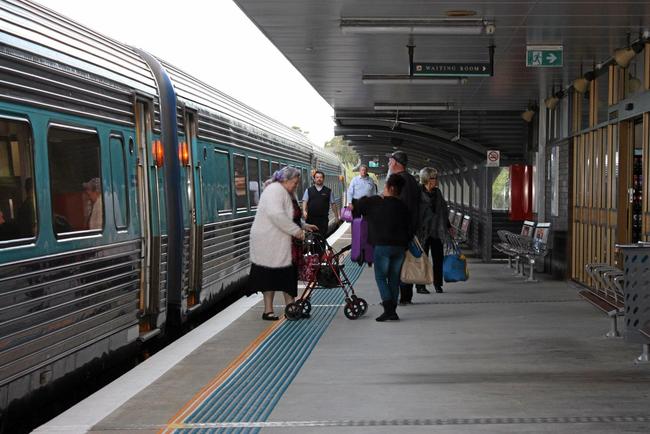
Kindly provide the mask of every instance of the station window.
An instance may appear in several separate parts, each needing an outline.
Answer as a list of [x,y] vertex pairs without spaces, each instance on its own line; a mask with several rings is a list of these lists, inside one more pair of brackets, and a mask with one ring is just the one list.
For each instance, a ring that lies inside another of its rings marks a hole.
[[462,203],[462,199],[463,193],[460,179],[458,177],[455,182],[456,183],[455,187],[456,195],[455,203],[459,205],[463,204]]
[[237,211],[246,210],[248,206],[247,195],[246,158],[241,155],[234,155],[233,159],[234,165],[234,178],[236,207]]
[[492,187],[492,210],[509,210],[510,197],[509,199],[510,191],[510,172],[508,167],[501,167],[498,175],[493,182]]
[[26,120],[0,119],[0,242],[35,237],[37,232],[37,217],[33,178],[34,174],[32,141],[31,136],[31,128]]
[[449,201],[452,203],[456,202],[455,201],[455,184],[452,178],[448,181],[449,189]]
[[48,133],[48,144],[53,225],[55,235],[88,230],[97,231],[103,229],[104,220],[102,186],[100,165],[100,144],[96,131],[58,126],[51,126]]
[[644,91],[643,81],[644,83],[644,55],[642,51],[641,53],[637,54],[630,64],[627,69],[624,70],[624,92],[625,98]]
[[259,172],[258,161],[256,158],[252,158],[248,157],[248,174],[249,180],[248,185],[249,195],[251,207],[255,207],[259,204],[260,191],[261,191],[260,187]]
[[609,82],[609,73],[605,73],[596,79],[597,107],[597,116],[596,125],[608,121],[608,110],[609,106],[608,102]]
[[475,177],[473,177],[472,182],[473,189],[472,200],[472,205],[475,209],[480,207],[480,188],[478,183]]
[[463,179],[463,205],[468,206],[470,205],[470,190],[469,183],[466,176],[464,176]]
[[228,152],[215,149],[215,155],[216,159],[215,163],[216,185],[217,213],[232,212],[231,191],[230,168],[230,157]]
[[127,153],[125,149],[123,137],[111,134],[110,141],[110,157],[113,205],[115,222],[116,228],[123,229],[128,226],[128,209],[127,168],[126,159]]

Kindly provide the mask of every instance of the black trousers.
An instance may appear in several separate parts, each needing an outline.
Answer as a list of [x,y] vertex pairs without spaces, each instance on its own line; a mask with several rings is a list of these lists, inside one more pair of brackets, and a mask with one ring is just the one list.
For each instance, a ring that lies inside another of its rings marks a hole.
[[329,224],[329,220],[328,216],[320,217],[310,217],[309,214],[306,220],[306,223],[315,225],[319,228],[319,232],[325,239],[327,236],[328,228]]
[[[434,287],[442,287],[443,283],[443,268],[444,252],[442,240],[435,238],[429,238],[424,242],[423,247],[424,253],[428,254],[432,262],[433,269]],[[413,293],[413,284],[400,284],[400,300],[408,302],[412,301]],[[425,287],[425,285],[416,285],[416,287]]]

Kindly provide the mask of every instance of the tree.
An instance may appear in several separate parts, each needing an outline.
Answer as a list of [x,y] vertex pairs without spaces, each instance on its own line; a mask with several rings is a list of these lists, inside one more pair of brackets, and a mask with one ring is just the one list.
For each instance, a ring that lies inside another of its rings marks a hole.
[[[346,180],[349,183],[357,174],[354,169],[359,162],[359,154],[350,146],[348,141],[344,140],[342,136],[336,136],[325,143],[324,148],[337,156],[341,162],[343,167]],[[373,174],[369,175],[377,182],[377,177]]]
[[343,164],[347,164],[349,165],[356,166],[359,160],[359,157],[356,151],[350,146],[348,141],[344,140],[342,136],[336,136],[331,139],[325,143],[324,148],[329,151],[335,154]]
[[309,131],[304,130],[300,127],[298,126],[294,126],[290,127],[294,130],[295,130],[308,137]]

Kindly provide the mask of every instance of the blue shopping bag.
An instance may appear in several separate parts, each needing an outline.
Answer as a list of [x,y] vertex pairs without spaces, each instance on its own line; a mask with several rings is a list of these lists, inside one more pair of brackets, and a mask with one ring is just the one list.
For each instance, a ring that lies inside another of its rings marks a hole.
[[443,277],[446,282],[456,282],[468,280],[469,276],[467,268],[467,260],[456,243],[452,242],[451,250],[450,248],[449,253],[444,256],[443,265]]

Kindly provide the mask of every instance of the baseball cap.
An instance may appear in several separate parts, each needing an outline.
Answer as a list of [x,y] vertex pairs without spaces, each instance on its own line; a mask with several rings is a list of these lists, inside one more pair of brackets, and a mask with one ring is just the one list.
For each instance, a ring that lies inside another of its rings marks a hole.
[[86,182],[82,183],[83,188],[88,190],[95,191],[101,191],[101,182],[99,178],[93,178]]
[[408,162],[408,158],[407,154],[403,151],[396,151],[391,154],[387,154],[386,156],[393,159],[404,166],[407,166]]

